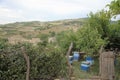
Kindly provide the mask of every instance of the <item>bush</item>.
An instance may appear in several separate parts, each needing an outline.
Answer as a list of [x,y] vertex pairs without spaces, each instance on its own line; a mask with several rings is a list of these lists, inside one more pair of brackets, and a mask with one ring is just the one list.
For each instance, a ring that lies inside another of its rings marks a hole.
[[66,72],[66,66],[65,61],[66,63],[65,57],[57,50],[52,50],[51,52],[45,53],[39,50],[39,47],[35,46],[32,46],[32,44],[25,44],[27,43],[21,44],[22,43],[15,45],[9,45],[1,49],[0,58],[0,80],[25,80],[26,70],[26,64],[25,60],[23,56],[23,51],[22,53],[21,47],[24,46],[25,50],[25,54],[26,52],[30,59],[30,79],[33,80],[39,79],[42,80],[50,80],[60,76],[66,76],[64,75]]

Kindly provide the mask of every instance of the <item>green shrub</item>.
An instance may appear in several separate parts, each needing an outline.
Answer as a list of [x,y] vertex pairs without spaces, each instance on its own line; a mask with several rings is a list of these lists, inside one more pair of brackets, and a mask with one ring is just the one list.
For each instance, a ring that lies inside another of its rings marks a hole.
[[32,46],[32,44],[26,43],[23,44],[19,43],[20,44],[13,45],[9,45],[1,49],[0,58],[0,80],[25,80],[26,72],[26,64],[25,60],[23,56],[23,51],[21,49],[22,46],[24,46],[25,52],[29,57],[30,59],[30,79],[33,80],[37,79],[44,80],[50,80],[55,78],[58,77],[63,76],[61,77],[65,76],[66,70],[66,63],[65,56],[63,56],[63,54],[58,50],[53,50],[49,52],[45,53],[41,51],[40,52],[40,48],[36,46]]

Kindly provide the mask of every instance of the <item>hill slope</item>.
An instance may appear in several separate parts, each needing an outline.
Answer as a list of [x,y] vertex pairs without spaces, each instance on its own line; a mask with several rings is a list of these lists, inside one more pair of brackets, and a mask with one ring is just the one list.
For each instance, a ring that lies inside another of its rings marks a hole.
[[62,32],[60,31],[65,31],[70,29],[77,30],[77,28],[82,26],[86,20],[88,18],[82,18],[80,19],[74,19],[62,20],[56,21],[42,22],[38,21],[26,22],[19,22],[6,24],[4,25],[0,25],[0,37],[4,38],[8,38],[8,39],[10,43],[14,43],[23,41],[27,41],[33,43],[39,42],[40,41],[39,36],[39,35],[44,34],[48,34],[52,32],[57,33]]

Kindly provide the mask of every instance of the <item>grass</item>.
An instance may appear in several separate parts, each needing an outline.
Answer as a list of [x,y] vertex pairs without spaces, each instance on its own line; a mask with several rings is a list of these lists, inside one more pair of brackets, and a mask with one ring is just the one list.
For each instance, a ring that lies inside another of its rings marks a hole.
[[73,70],[74,68],[74,75],[77,80],[80,79],[86,79],[91,77],[91,74],[89,72],[83,71],[80,69],[80,62],[76,62],[72,65],[74,65]]
[[74,73],[73,74],[77,80],[80,79],[87,79],[91,78],[91,77],[96,75],[97,76],[99,72],[98,69],[99,71],[99,64],[98,59],[95,59],[94,65],[91,66],[89,71],[84,71],[80,69],[80,65],[82,61],[85,61],[83,60],[79,61],[81,62],[74,61],[73,63],[73,67]]
[[[94,61],[94,65],[91,66],[90,70],[86,72],[87,71],[82,71],[80,68],[81,61],[85,61],[84,60],[78,61],[80,62],[74,61],[73,63],[73,67],[74,73],[73,74],[76,79],[76,80],[81,79],[88,79],[92,77],[92,76],[96,76],[99,75],[99,62],[98,58],[95,58]],[[120,57],[117,57],[117,61],[115,67],[115,80],[120,80]]]
[[120,57],[117,57],[116,62],[115,68],[115,72],[116,80],[120,80]]

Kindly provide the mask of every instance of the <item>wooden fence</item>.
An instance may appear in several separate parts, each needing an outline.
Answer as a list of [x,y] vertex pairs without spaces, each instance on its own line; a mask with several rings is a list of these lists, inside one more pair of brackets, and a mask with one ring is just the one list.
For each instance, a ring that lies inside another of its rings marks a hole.
[[100,65],[99,69],[100,67],[100,72],[99,72],[101,79],[102,80],[114,80],[115,76],[114,63],[114,59],[115,57],[113,52],[109,51],[108,52],[104,52],[100,54],[100,63],[99,61]]

